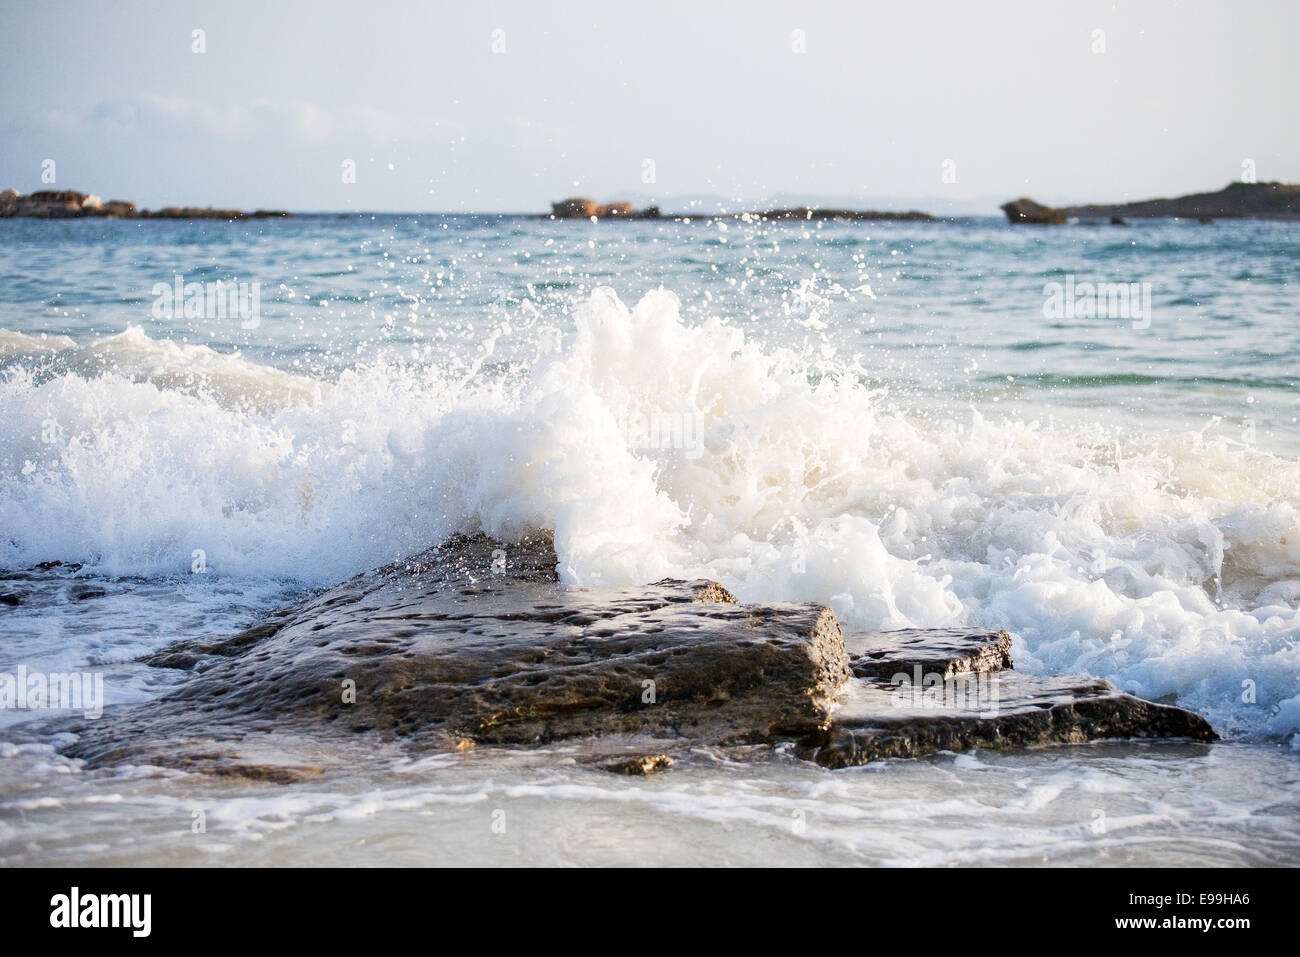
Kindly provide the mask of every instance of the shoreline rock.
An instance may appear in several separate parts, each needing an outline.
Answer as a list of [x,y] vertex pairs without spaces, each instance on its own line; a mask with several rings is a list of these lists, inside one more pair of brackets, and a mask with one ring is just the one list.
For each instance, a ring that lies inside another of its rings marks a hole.
[[[130,762],[274,781],[297,780],[327,764],[327,742],[343,749],[363,735],[416,754],[489,746],[527,748],[564,741],[586,741],[597,767],[638,776],[672,767],[673,755],[702,745],[743,750],[792,743],[795,754],[833,769],[888,757],[914,757],[940,750],[1005,749],[1115,737],[1179,737],[1208,742],[1217,738],[1203,718],[1179,708],[1142,701],[1092,677],[1043,678],[1013,672],[1007,633],[916,630],[845,634],[830,608],[814,603],[742,604],[716,582],[667,580],[636,588],[590,589],[560,585],[549,535],[541,534],[510,545],[479,536],[457,537],[411,559],[361,575],[229,638],[180,643],[144,660],[158,666],[190,669],[194,677],[155,701],[110,710],[101,720],[70,725],[79,736],[64,752],[96,766]],[[972,685],[983,697],[933,704],[929,697]]]
[[[964,681],[946,682],[942,693],[935,688],[907,695],[883,681],[869,681],[853,689],[818,741],[805,740],[797,753],[830,769],[855,766],[889,758],[911,758],[940,751],[1007,750],[1117,738],[1182,738],[1201,741],[1217,741],[1217,735],[1201,717],[1176,707],[1151,702],[1123,693],[1104,680],[1069,676],[1035,676],[1003,670],[976,682],[968,674]],[[947,690],[954,686],[961,690],[957,696]]]
[[165,207],[156,211],[139,210],[134,202],[119,200],[103,201],[97,196],[72,190],[38,191],[25,196],[14,189],[7,189],[0,193],[0,218],[70,219],[74,218],[174,219],[236,220],[287,217],[293,214],[280,210],[257,210],[251,213],[232,209],[216,209],[209,207]]
[[1126,218],[1185,218],[1208,224],[1215,219],[1300,219],[1300,186],[1278,182],[1256,183],[1233,182],[1217,192],[1190,194],[1174,198],[1163,198],[1117,204],[1088,204],[1054,208],[1045,206],[1027,198],[1011,201],[1001,207],[1011,223],[1064,224],[1069,218],[1092,219],[1109,219],[1113,225],[1126,225]]

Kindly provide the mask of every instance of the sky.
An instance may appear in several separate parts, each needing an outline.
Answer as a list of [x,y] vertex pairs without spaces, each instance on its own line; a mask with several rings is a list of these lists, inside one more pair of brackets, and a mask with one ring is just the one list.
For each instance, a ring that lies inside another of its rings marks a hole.
[[1130,200],[1218,189],[1252,169],[1259,181],[1300,182],[1299,2],[897,2],[544,2],[83,2],[6,0],[0,42],[0,189],[72,188],[142,204],[314,210],[539,212],[566,195],[656,202],[674,211],[693,201],[754,209],[771,200],[995,214],[998,203],[1024,194],[1048,203]]

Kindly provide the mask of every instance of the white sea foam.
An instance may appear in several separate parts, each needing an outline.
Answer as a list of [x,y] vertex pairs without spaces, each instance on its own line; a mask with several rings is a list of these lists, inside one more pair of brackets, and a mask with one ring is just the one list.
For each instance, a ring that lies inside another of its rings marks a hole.
[[59,335],[30,335],[15,331],[0,329],[0,357],[20,354],[33,355],[55,352],[75,346],[74,340],[67,336]]
[[[1125,436],[1103,425],[1070,427],[956,409],[948,419],[910,414],[864,386],[855,364],[757,346],[725,321],[684,324],[672,293],[650,293],[632,310],[601,289],[573,313],[562,348],[520,375],[466,375],[451,367],[372,365],[350,370],[329,386],[197,346],[150,340],[138,329],[95,343],[52,350],[56,373],[11,366],[0,383],[0,562],[13,567],[54,559],[90,562],[117,574],[182,574],[199,548],[217,576],[293,578],[322,585],[423,548],[454,531],[480,529],[507,539],[529,527],[554,528],[564,579],[579,584],[636,583],[671,575],[712,576],[748,600],[827,600],[850,628],[975,624],[1008,628],[1021,637],[1013,653],[1024,670],[1096,673],[1148,698],[1175,698],[1231,733],[1292,737],[1300,721],[1300,464],[1266,453],[1190,435]],[[688,450],[636,442],[625,425],[655,415],[691,419],[700,443]]]

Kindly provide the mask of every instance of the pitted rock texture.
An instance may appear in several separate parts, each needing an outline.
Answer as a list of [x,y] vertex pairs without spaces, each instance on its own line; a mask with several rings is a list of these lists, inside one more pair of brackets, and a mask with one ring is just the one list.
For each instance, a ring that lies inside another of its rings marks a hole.
[[[608,770],[640,775],[672,766],[671,752],[707,745],[744,749],[793,740],[797,753],[831,768],[953,749],[1019,747],[1117,737],[1215,738],[1206,721],[1178,708],[1142,701],[1092,678],[1034,678],[1009,671],[1011,638],[1005,633],[909,630],[843,634],[832,610],[819,604],[741,604],[717,582],[667,580],[635,588],[591,589],[560,585],[550,536],[542,534],[512,545],[480,536],[458,537],[409,560],[363,574],[234,636],[176,644],[148,659],[154,665],[194,670],[192,679],[155,701],[111,710],[102,720],[71,723],[79,738],[65,752],[95,764],[147,763],[276,782],[294,781],[346,765],[359,746],[422,752],[572,741],[594,742],[589,759]],[[967,690],[966,697],[943,694],[951,685]]]
[[892,631],[845,633],[844,638],[853,673],[857,677],[888,681],[900,672],[911,676],[918,666],[927,674],[937,674],[942,680],[963,673],[982,673],[1011,668],[1011,636],[1006,632],[971,632],[954,629],[901,629]]
[[565,587],[555,582],[555,556],[547,539],[506,547],[482,537],[458,539],[410,561],[359,577],[257,627],[228,639],[178,646],[153,659],[155,664],[198,667],[198,676],[177,690],[109,722],[89,724],[70,753],[95,760],[151,739],[222,739],[294,725],[383,734],[421,748],[474,744],[537,744],[568,738],[616,734],[671,734],[697,743],[744,744],[807,733],[823,726],[849,669],[837,619],[827,607],[811,604],[742,605],[713,581],[665,581],[639,588],[600,590]]

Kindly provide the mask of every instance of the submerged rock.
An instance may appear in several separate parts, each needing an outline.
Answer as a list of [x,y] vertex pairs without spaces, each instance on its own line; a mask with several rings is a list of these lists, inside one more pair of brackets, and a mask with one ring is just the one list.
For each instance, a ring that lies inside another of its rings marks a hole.
[[[711,580],[668,580],[636,588],[592,589],[559,585],[549,536],[541,535],[509,546],[481,536],[455,538],[414,558],[359,576],[236,636],[177,644],[148,660],[158,666],[194,669],[194,678],[157,700],[124,708],[81,727],[67,753],[95,764],[147,763],[278,781],[296,780],[330,766],[326,742],[369,736],[407,751],[463,750],[481,745],[531,746],[566,740],[607,742],[604,770],[640,775],[672,766],[669,751],[704,745],[736,749],[792,741],[801,755],[833,768],[881,758],[978,747],[1002,748],[1113,737],[1183,736],[1213,741],[1213,730],[1195,714],[1133,698],[1096,679],[1045,679],[1009,673],[1011,637],[1005,633],[911,630],[843,635],[832,610],[819,604],[743,604]],[[950,702],[933,689],[974,683],[975,694]]]

